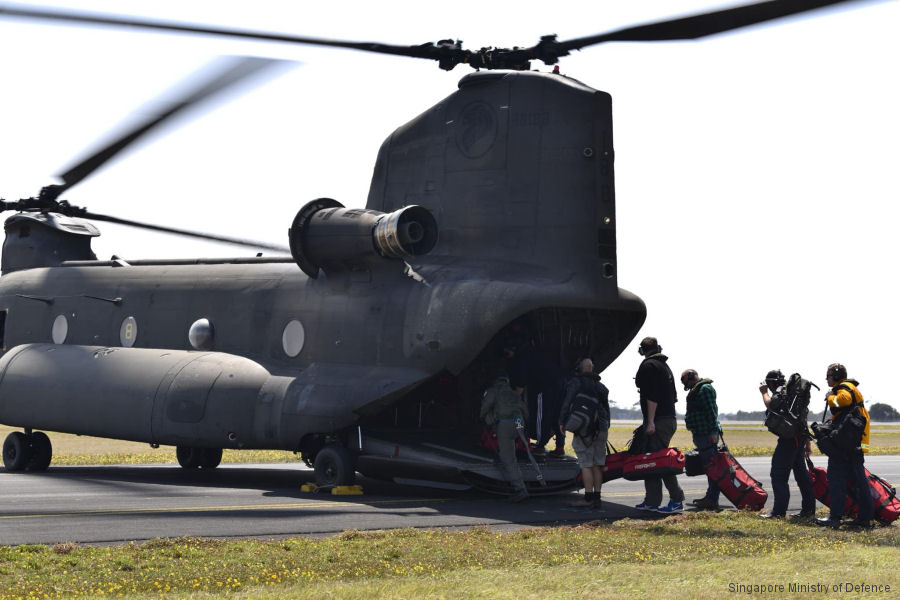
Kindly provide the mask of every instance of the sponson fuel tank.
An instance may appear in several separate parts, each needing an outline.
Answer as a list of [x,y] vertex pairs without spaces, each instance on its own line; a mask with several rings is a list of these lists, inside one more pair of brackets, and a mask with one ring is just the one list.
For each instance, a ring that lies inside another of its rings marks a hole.
[[0,362],[0,420],[13,425],[146,442],[167,443],[200,439],[226,447],[238,446],[254,437],[253,426],[257,399],[270,374],[254,361],[228,354],[146,349],[30,344],[13,348]]
[[358,409],[418,383],[427,375],[414,369],[394,369],[315,363],[291,376],[274,375],[257,362],[244,357],[219,352],[45,344],[16,345],[0,359],[0,422],[12,426],[168,445],[192,445],[197,447],[299,449],[306,434],[335,432],[353,424]]

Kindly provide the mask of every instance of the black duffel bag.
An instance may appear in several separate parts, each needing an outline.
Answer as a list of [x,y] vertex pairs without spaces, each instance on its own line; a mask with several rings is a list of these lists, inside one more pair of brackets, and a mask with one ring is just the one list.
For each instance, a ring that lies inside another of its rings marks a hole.
[[706,471],[703,464],[699,450],[695,448],[689,451],[684,454],[685,460],[685,475],[690,476],[694,476],[705,475]]
[[866,418],[859,412],[858,405],[854,405],[842,411],[831,420],[812,424],[812,430],[818,447],[821,452],[828,456],[842,457],[850,455],[859,450],[866,424]]

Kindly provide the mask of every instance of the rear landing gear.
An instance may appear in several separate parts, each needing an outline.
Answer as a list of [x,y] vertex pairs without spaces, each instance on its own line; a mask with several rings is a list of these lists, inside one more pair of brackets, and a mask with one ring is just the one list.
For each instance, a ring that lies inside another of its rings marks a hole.
[[355,464],[349,451],[340,444],[329,444],[320,449],[315,456],[314,469],[317,484],[322,487],[346,486],[353,485],[355,480]]
[[48,436],[42,432],[27,433],[17,432],[11,432],[3,443],[3,460],[6,470],[12,472],[25,471],[41,472],[47,470],[52,459],[52,445]]
[[215,468],[220,464],[223,451],[221,448],[204,448],[181,446],[176,446],[176,457],[181,467],[185,469],[202,469],[206,470]]

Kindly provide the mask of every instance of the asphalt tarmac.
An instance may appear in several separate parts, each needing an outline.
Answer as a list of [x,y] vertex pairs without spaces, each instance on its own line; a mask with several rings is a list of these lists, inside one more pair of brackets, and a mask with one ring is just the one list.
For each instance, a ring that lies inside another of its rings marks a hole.
[[[185,471],[176,466],[127,466],[53,467],[45,473],[0,473],[0,544],[52,543],[68,541],[87,544],[111,544],[165,537],[194,536],[223,538],[305,536],[326,536],[350,529],[433,528],[462,528],[487,525],[500,530],[542,525],[568,524],[625,518],[663,518],[632,507],[643,500],[643,484],[619,479],[604,485],[602,512],[569,507],[578,496],[573,493],[531,498],[520,504],[509,504],[499,497],[472,492],[449,491],[406,486],[361,478],[364,494],[347,496],[301,492],[300,485],[313,480],[313,473],[303,465],[224,465],[213,471]],[[900,482],[900,456],[867,457],[866,466],[896,487]],[[741,459],[741,464],[764,485],[772,501],[768,457]],[[688,501],[705,493],[705,477],[679,477]],[[799,494],[791,478],[792,492],[789,513],[799,511]],[[824,458],[815,458],[816,464],[824,466]]]

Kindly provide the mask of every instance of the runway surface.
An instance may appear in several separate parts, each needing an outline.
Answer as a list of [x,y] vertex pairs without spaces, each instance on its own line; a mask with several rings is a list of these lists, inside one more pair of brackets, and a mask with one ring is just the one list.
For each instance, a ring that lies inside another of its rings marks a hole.
[[[300,492],[301,483],[313,481],[312,472],[304,466],[292,465],[224,465],[213,471],[187,472],[176,466],[54,467],[40,474],[0,472],[0,544],[51,543],[67,541],[90,544],[118,543],[164,537],[194,536],[211,537],[271,537],[305,535],[330,535],[348,529],[431,528],[457,528],[488,525],[494,528],[515,528],[548,524],[573,524],[599,519],[662,517],[632,508],[643,499],[643,483],[616,480],[603,487],[604,512],[572,508],[567,505],[578,497],[573,493],[533,498],[515,506],[494,495],[416,488],[361,478],[364,496],[336,496]],[[866,466],[895,486],[900,483],[900,456],[867,457]],[[740,459],[743,466],[765,485],[772,501],[769,477],[770,457]],[[705,477],[681,477],[680,482],[689,500],[701,496],[705,490]],[[799,494],[792,481],[790,512],[799,510]],[[816,457],[815,463],[824,466],[826,460]]]

